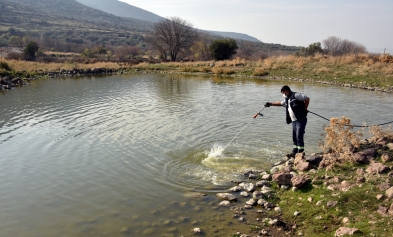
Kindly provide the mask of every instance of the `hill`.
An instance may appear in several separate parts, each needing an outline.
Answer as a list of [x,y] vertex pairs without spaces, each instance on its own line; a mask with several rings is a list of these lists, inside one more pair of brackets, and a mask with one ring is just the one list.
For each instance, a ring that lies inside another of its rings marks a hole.
[[233,32],[229,32],[211,31],[203,31],[210,34],[219,36],[227,38],[231,38],[236,39],[249,41],[256,42],[261,42],[257,38],[250,36],[246,34]]
[[[134,19],[126,19],[121,17],[88,7],[74,0],[37,0],[33,1],[29,0],[13,0],[12,3],[17,3],[23,6],[32,9],[37,12],[52,16],[62,17],[62,20],[69,20],[87,24],[92,24],[97,28],[109,29],[108,28],[123,30],[130,30],[138,32],[147,32],[151,26],[151,22]],[[0,0],[3,2],[12,2],[10,1]]]
[[145,10],[128,4],[117,0],[76,0],[76,1],[92,8],[93,8],[122,17],[132,18],[142,20],[154,22],[157,22],[165,18]]

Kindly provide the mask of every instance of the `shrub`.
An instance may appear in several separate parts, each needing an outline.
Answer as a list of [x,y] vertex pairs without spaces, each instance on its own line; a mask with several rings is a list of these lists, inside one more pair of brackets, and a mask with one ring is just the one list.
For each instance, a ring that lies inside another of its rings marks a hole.
[[236,41],[233,39],[219,39],[212,42],[209,48],[209,50],[215,60],[225,60],[230,58],[235,54],[238,47]]
[[339,163],[352,162],[353,160],[352,155],[355,149],[358,149],[360,146],[360,139],[363,135],[359,132],[353,132],[353,127],[350,123],[350,119],[345,117],[340,118],[342,119],[334,118],[330,119],[330,122],[329,126],[325,128],[326,135],[323,143],[320,144],[323,151],[327,152],[321,165],[323,167],[329,167],[335,164]]
[[9,66],[7,62],[0,62],[0,68],[8,71],[11,71],[11,67]]
[[269,74],[264,68],[255,68],[253,72],[253,75],[256,76],[265,76]]
[[9,53],[8,53],[6,57],[7,60],[24,60],[24,56],[23,53],[13,52]]
[[25,55],[27,60],[34,60],[36,57],[39,50],[39,47],[37,43],[33,41],[30,41],[25,48],[23,52],[24,52]]

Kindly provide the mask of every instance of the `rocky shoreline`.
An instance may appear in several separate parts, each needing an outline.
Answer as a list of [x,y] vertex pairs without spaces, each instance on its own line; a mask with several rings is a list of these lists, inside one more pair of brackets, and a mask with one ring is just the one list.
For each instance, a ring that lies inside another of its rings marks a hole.
[[[216,193],[217,205],[229,208],[240,225],[246,225],[250,227],[249,233],[243,233],[239,232],[229,235],[230,237],[289,236],[320,236],[316,233],[310,233],[304,223],[310,221],[302,214],[310,209],[316,209],[319,214],[312,217],[318,220],[325,218],[322,213],[334,213],[345,205],[340,200],[341,196],[364,187],[367,183],[375,180],[382,181],[375,189],[377,195],[370,197],[376,202],[375,209],[369,211],[372,216],[368,224],[372,227],[378,223],[378,219],[383,218],[390,224],[393,214],[393,138],[384,138],[364,141],[360,151],[353,153],[353,162],[347,169],[352,171],[338,172],[329,172],[324,161],[330,154],[318,153],[310,155],[303,153],[298,153],[295,158],[284,158],[267,171],[261,170],[251,170],[244,173],[245,179],[232,181],[237,185],[222,193]],[[330,226],[322,226],[325,236],[364,235],[369,231],[356,228],[356,216],[353,215],[354,210],[342,215]],[[299,198],[293,201],[299,206],[288,205],[288,201],[296,199],[296,193],[305,193],[309,198]],[[194,234],[203,233],[203,229],[199,228],[191,230]],[[295,210],[289,214],[292,218],[288,217],[288,210],[284,210],[289,206]],[[324,194],[318,196],[319,190],[324,190]],[[385,229],[387,234],[392,233],[389,229]],[[285,201],[284,196],[292,197]],[[368,202],[365,195],[363,202]],[[372,233],[371,236],[381,236]]]
[[0,90],[9,90],[13,88],[13,87],[17,87],[25,85],[29,82],[45,77],[52,79],[52,78],[65,77],[73,77],[90,76],[103,75],[101,76],[110,75],[115,75],[126,74],[130,71],[124,67],[122,68],[100,68],[76,69],[66,70],[64,69],[53,71],[36,70],[33,75],[25,71],[22,71],[15,73],[21,76],[6,76],[0,79]]

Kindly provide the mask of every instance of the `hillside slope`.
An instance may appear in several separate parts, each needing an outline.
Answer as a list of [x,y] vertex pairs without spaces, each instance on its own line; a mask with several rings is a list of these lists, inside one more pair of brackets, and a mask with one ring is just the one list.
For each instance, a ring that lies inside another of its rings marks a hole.
[[126,19],[121,17],[88,7],[74,0],[33,0],[35,1],[27,0],[12,0],[13,3],[18,3],[24,6],[26,6],[38,12],[44,13],[51,16],[59,16],[63,18],[63,19],[93,24],[97,27],[106,28],[110,28],[126,30],[130,30],[140,32],[147,32],[150,28],[152,24],[151,22],[134,19]]
[[142,20],[154,22],[157,22],[165,18],[145,10],[128,4],[117,0],[76,0],[76,1],[92,8],[93,8],[122,17],[132,18]]

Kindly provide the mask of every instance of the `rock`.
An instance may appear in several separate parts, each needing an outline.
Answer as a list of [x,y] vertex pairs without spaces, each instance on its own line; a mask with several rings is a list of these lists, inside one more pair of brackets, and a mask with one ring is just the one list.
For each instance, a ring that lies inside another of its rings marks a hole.
[[322,161],[323,157],[323,155],[319,153],[314,153],[309,156],[305,156],[305,160],[311,164],[314,165],[318,166],[321,161]]
[[238,220],[242,222],[246,220],[245,219],[244,217],[240,217]]
[[291,180],[292,186],[299,188],[303,187],[306,184],[310,182],[310,179],[304,175],[299,175],[301,176],[292,177]]
[[352,235],[356,233],[359,233],[359,230],[355,228],[339,227],[341,228],[337,229],[334,236],[337,237],[345,235]]
[[250,200],[246,202],[246,204],[252,206],[256,204],[258,202],[256,200],[252,198],[251,200],[250,198]]
[[295,156],[294,164],[297,165],[300,161],[304,161],[305,155],[305,153],[303,152],[301,153],[297,153]]
[[193,233],[198,234],[198,233],[202,233],[202,230],[199,228],[194,228],[193,231]]
[[127,227],[123,227],[120,231],[122,233],[129,233],[130,231],[131,230]]
[[393,202],[390,206],[390,207],[388,211],[389,215],[393,215]]
[[359,153],[355,153],[353,156],[354,161],[358,162],[356,163],[365,164],[369,164],[370,162],[370,157],[369,157],[365,155],[361,152],[357,152]]
[[253,199],[258,200],[259,199],[263,199],[264,197],[264,195],[259,191],[254,191],[253,194]]
[[291,178],[292,180],[292,175],[290,173],[286,173],[280,172],[281,173],[274,174],[273,177],[273,181],[275,182],[279,185],[292,185]]
[[393,187],[390,187],[390,188],[386,190],[386,195],[388,199],[393,199]]
[[149,228],[145,230],[141,233],[145,235],[150,235],[150,236],[155,233],[155,229],[153,228]]
[[229,191],[234,192],[238,192],[242,190],[243,189],[239,186],[237,186],[230,188]]
[[376,196],[377,200],[381,200],[383,198],[383,194],[379,194]]
[[269,174],[265,174],[267,175],[264,175],[260,178],[263,180],[271,180],[272,178],[273,177]]
[[374,158],[377,154],[377,152],[375,148],[370,148],[366,149],[360,152],[367,156],[372,157]]
[[271,186],[270,182],[269,182],[265,180],[261,181],[260,181],[256,183],[256,187],[270,186],[269,187]]
[[386,163],[387,162],[391,162],[392,160],[392,156],[391,158],[390,154],[384,153],[381,157],[382,162]]
[[281,185],[281,189],[285,190],[289,190],[290,189],[290,185]]
[[250,195],[245,191],[244,191],[239,194],[242,196],[247,197]]
[[254,191],[255,189],[255,187],[253,183],[246,183],[243,188],[247,191],[250,192]]
[[380,215],[385,216],[387,216],[388,208],[383,206],[379,206],[378,210],[377,211]]
[[231,204],[231,202],[226,200],[222,201],[219,205],[220,206],[230,206]]
[[277,219],[273,219],[275,220],[270,220],[268,223],[268,224],[273,226],[276,225],[277,225],[278,221]]
[[345,224],[349,223],[349,218],[348,217],[344,217],[342,221],[343,224]]
[[252,206],[247,204],[244,206],[244,209],[252,209]]
[[295,164],[295,169],[301,171],[307,171],[311,169],[312,167],[310,163],[306,161],[300,161],[296,166]]
[[216,196],[221,199],[229,201],[235,201],[238,199],[235,196],[229,193],[217,193]]
[[389,168],[381,163],[376,162],[372,162],[368,167],[366,170],[367,173],[372,174],[381,174],[385,173],[389,171]]
[[393,150],[393,143],[388,143],[387,146],[390,150]]
[[311,197],[310,197],[306,200],[308,200],[308,202],[312,203],[313,202],[313,198]]
[[254,174],[251,174],[247,177],[250,179],[256,179],[258,176]]
[[381,191],[385,191],[389,189],[391,186],[389,183],[384,182],[384,183],[377,184],[379,185],[377,186]]
[[294,216],[299,216],[300,214],[300,212],[296,211],[295,213],[294,211]]
[[316,205],[319,206],[323,205],[322,204],[322,201],[317,201]]
[[274,175],[275,174],[279,172],[281,170],[282,166],[276,166],[272,167],[272,169],[270,171],[270,173]]
[[273,209],[277,212],[281,212],[282,211],[280,207],[276,207]]
[[292,191],[294,192],[298,191],[298,188],[294,187],[292,187]]
[[267,203],[267,201],[263,199],[259,199],[257,203],[258,205],[263,206],[264,206],[265,203]]
[[206,194],[195,192],[188,192],[190,193],[185,193],[183,196],[187,198],[190,198],[203,199],[208,195]]
[[335,207],[338,203],[338,201],[330,201],[329,202],[328,201],[326,205],[328,208]]

